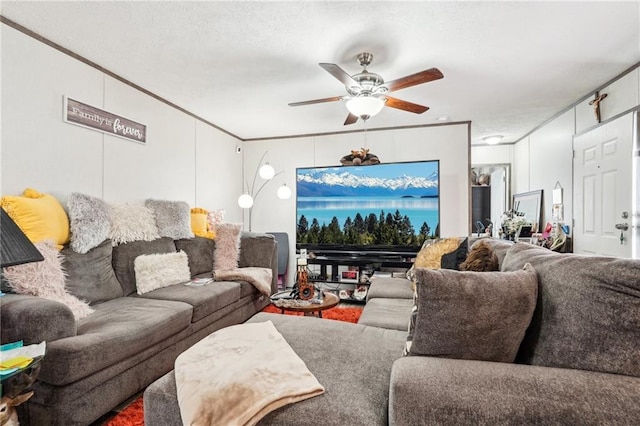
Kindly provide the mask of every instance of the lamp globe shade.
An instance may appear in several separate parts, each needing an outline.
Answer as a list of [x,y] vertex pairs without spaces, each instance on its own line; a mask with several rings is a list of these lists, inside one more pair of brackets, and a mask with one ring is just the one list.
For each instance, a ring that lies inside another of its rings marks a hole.
[[269,163],[265,163],[259,170],[259,174],[262,179],[269,180],[273,178],[275,174],[275,170],[274,169]]
[[346,103],[346,107],[350,112],[358,117],[372,117],[379,113],[384,106],[385,101],[377,97],[369,96],[360,96],[351,99]]
[[238,199],[238,205],[242,208],[251,208],[253,205],[254,201],[250,194],[244,193]]
[[291,197],[292,193],[291,189],[285,184],[284,184],[278,188],[277,193],[278,198],[283,200],[288,199]]

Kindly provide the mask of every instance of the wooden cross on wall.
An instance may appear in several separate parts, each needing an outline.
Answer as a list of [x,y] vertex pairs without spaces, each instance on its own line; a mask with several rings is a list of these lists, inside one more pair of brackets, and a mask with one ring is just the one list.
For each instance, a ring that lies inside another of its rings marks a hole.
[[600,101],[601,102],[607,97],[607,93],[600,95],[598,91],[596,91],[594,96],[596,97],[588,103],[594,107],[594,111],[597,123],[601,123],[600,105]]

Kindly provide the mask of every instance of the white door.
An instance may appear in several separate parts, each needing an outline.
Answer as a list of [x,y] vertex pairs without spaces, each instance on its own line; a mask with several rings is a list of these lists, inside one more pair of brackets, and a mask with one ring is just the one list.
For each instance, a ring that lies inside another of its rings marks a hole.
[[[629,114],[587,133],[574,138],[574,253],[595,254],[628,258],[632,257],[633,180],[632,167],[633,126],[633,114]],[[626,222],[628,230],[616,229],[623,227]]]

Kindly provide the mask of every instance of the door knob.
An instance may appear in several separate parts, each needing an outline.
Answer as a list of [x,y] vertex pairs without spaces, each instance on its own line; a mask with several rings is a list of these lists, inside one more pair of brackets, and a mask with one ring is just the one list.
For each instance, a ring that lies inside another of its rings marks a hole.
[[627,231],[629,227],[628,223],[624,222],[626,223],[619,223],[615,225],[615,228],[619,230],[626,231]]

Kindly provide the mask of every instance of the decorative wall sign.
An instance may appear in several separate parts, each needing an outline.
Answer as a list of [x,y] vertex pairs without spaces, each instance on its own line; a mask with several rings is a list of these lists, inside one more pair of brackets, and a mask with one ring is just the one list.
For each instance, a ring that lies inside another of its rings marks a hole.
[[70,123],[85,127],[141,143],[146,143],[146,125],[141,124],[123,117],[64,96],[64,121]]

